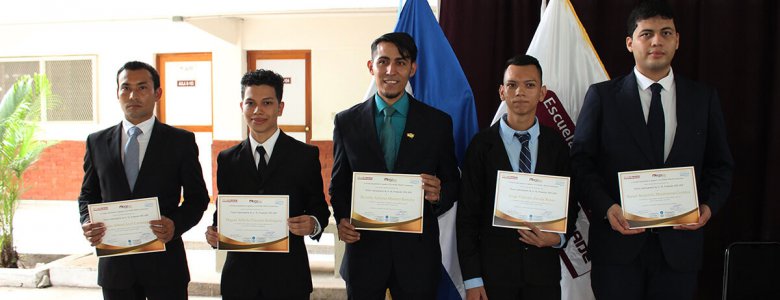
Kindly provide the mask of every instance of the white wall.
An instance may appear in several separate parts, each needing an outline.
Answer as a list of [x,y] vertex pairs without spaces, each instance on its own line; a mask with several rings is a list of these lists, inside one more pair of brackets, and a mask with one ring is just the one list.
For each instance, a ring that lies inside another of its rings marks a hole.
[[330,140],[332,133],[332,115],[360,101],[371,78],[366,68],[371,41],[383,33],[392,31],[397,17],[395,11],[278,14],[258,15],[239,18],[195,18],[182,22],[173,22],[169,19],[156,19],[51,23],[41,24],[0,25],[0,30],[3,34],[3,45],[0,49],[0,57],[83,55],[97,55],[98,113],[97,122],[44,124],[44,138],[59,140],[84,140],[89,133],[118,123],[123,116],[116,99],[115,71],[127,60],[140,60],[154,65],[157,53],[212,52],[213,67],[214,140],[241,140],[242,126],[238,105],[240,76],[246,71],[246,50],[271,50],[308,49],[312,51],[312,140]]
[[370,13],[368,14],[339,14],[268,16],[246,19],[243,42],[246,50],[256,50],[310,49],[312,54],[312,140],[332,140],[333,115],[362,101],[371,78],[365,63],[370,59],[370,45],[373,40],[382,34],[393,31],[396,20],[396,13]]

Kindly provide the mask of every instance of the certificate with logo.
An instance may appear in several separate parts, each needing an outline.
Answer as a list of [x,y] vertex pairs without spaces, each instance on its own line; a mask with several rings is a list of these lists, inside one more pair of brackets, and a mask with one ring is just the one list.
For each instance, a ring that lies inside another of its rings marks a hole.
[[96,245],[96,256],[105,257],[136,254],[166,251],[165,244],[156,237],[151,228],[150,220],[161,220],[157,197],[149,198],[93,204],[88,205],[88,211],[91,222],[95,223],[100,222],[104,223],[106,229],[105,234],[100,244]]
[[367,230],[415,233],[422,233],[423,227],[423,213],[424,195],[422,187],[422,176],[413,174],[368,173],[360,172],[353,172],[351,218],[350,222],[358,229]]
[[523,226],[521,222],[532,224],[542,231],[561,233],[566,233],[570,183],[570,178],[566,177],[504,171],[498,171],[496,185],[493,219],[492,226],[522,229],[530,229],[528,226]]
[[656,169],[618,173],[621,202],[623,215],[629,224],[629,228],[644,228],[670,226],[698,223],[699,217],[698,200],[694,167],[681,167],[677,168]]
[[287,221],[289,214],[289,195],[219,195],[217,200],[218,250],[254,252],[272,252],[289,253],[289,232]]

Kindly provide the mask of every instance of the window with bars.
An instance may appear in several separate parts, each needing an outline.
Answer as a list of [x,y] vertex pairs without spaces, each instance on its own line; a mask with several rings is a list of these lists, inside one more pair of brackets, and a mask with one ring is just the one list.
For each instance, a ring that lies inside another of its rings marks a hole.
[[31,75],[35,73],[46,74],[51,84],[53,99],[41,99],[42,114],[40,119],[45,122],[86,122],[96,121],[95,114],[96,105],[95,56],[90,57],[18,58],[6,59],[0,58],[0,95],[4,95],[22,75]]

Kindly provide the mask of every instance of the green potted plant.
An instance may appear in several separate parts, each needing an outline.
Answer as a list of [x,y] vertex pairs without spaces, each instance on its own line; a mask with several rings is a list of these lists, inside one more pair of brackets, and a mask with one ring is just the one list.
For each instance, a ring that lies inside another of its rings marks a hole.
[[4,96],[0,104],[0,249],[0,267],[17,268],[18,256],[13,241],[13,220],[18,201],[23,189],[23,174],[38,158],[40,154],[46,146],[45,142],[36,139],[35,135],[38,127],[41,97],[51,97],[51,87],[46,75],[37,75],[30,76],[22,76]]

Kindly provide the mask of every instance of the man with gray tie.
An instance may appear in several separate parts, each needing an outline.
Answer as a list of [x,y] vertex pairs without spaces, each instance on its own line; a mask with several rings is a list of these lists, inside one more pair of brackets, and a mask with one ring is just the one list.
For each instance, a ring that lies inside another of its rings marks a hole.
[[198,150],[193,133],[161,123],[153,116],[154,109],[162,94],[159,74],[153,67],[143,62],[131,61],[123,65],[117,73],[117,97],[125,117],[121,123],[90,135],[87,140],[84,161],[84,178],[78,202],[84,236],[94,246],[100,243],[107,229],[103,223],[91,223],[87,209],[89,204],[153,197],[158,197],[161,219],[149,222],[158,239],[166,244],[166,251],[151,253],[100,258],[98,266],[98,284],[102,287],[104,299],[187,299],[187,288],[190,278],[181,235],[199,222],[208,204],[209,199],[198,157]]

